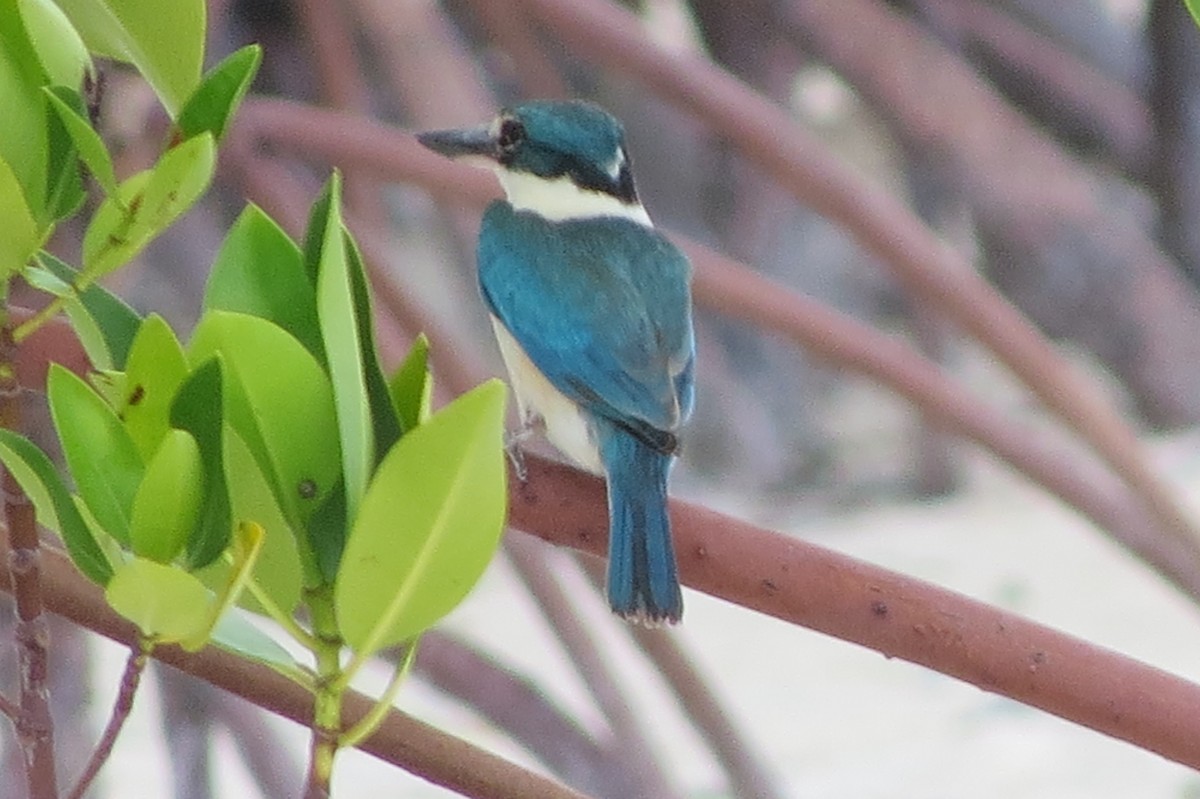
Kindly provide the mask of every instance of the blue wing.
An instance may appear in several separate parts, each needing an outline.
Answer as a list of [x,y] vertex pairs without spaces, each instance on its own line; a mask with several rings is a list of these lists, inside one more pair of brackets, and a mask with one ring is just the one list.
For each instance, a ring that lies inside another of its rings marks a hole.
[[690,267],[684,255],[658,232],[631,221],[611,217],[551,223],[531,212],[515,212],[509,204],[497,201],[485,213],[479,241],[479,279],[485,301],[555,388],[586,408],[623,426],[662,452],[675,449],[674,433],[692,411],[694,346],[691,315]]

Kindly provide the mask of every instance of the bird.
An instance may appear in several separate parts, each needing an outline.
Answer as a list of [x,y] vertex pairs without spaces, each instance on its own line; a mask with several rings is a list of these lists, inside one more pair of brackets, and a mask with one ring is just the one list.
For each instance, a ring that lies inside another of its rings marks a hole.
[[609,513],[609,536],[606,596],[614,614],[649,627],[678,623],[684,611],[668,512],[668,476],[680,450],[680,432],[693,410],[695,361],[690,264],[686,256],[655,227],[637,195],[622,124],[602,107],[584,100],[535,100],[504,109],[487,125],[418,134],[419,143],[440,154],[494,170],[506,195],[483,214],[477,246],[478,282],[519,409],[521,426],[513,439],[516,447],[529,432],[539,432],[580,467],[605,478]]

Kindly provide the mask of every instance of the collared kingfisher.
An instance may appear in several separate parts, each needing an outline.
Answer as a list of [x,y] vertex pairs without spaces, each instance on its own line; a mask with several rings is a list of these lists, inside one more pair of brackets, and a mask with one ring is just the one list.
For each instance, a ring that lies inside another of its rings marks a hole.
[[606,478],[610,524],[607,598],[616,615],[653,626],[680,620],[682,604],[667,508],[667,477],[679,447],[679,432],[693,409],[695,361],[689,262],[679,249],[654,228],[636,193],[621,123],[597,105],[580,101],[535,101],[502,112],[491,124],[474,128],[424,133],[417,138],[427,147],[449,157],[467,157],[496,171],[507,198],[492,203],[483,216],[477,252],[479,283],[520,410],[523,430],[540,430],[560,450],[584,468]]

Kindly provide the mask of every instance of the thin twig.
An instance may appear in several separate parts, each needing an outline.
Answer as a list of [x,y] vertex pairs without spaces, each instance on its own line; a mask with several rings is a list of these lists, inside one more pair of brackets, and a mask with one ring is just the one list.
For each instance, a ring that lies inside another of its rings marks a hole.
[[67,799],[81,799],[111,754],[114,745],[131,712],[138,687],[151,651],[155,645],[149,639],[141,639],[137,646],[131,647],[112,712],[101,737],[89,760],[75,785],[67,795]]
[[16,722],[20,717],[20,706],[0,693],[0,713],[9,718],[11,721]]

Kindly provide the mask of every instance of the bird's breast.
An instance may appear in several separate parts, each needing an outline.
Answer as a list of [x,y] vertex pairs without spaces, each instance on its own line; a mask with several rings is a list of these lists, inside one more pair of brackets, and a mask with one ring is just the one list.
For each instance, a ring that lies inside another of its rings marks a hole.
[[546,438],[558,449],[584,468],[596,474],[603,474],[603,469],[595,439],[595,434],[586,414],[579,406],[556,388],[533,362],[520,344],[496,317],[492,316],[493,329],[524,421],[535,415],[544,421]]

